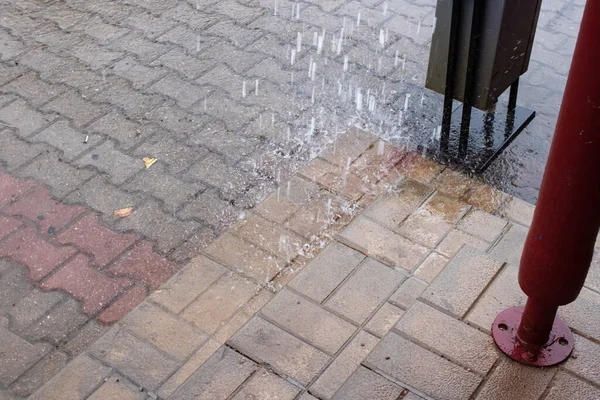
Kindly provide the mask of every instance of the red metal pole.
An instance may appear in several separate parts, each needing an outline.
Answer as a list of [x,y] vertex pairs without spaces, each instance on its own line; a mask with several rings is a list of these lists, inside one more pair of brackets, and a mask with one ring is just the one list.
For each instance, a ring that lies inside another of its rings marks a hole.
[[[555,317],[558,307],[574,301],[583,287],[592,258],[594,246],[600,226],[600,1],[590,0],[586,5],[558,120],[535,213],[522,256],[519,273],[519,284],[529,298],[524,309],[509,309],[499,315],[493,328],[494,337],[500,348],[510,356],[524,363],[536,365],[551,365],[569,356],[572,346],[572,335],[564,323]],[[512,354],[506,350],[507,343],[498,343],[511,334],[514,340]],[[514,317],[519,319],[517,333],[511,330]],[[558,358],[549,347],[561,346]]]

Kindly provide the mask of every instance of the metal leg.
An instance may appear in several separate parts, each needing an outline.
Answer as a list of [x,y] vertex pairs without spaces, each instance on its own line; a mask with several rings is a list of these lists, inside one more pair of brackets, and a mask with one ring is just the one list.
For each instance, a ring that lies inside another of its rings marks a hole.
[[463,106],[461,124],[459,144],[459,151],[458,153],[460,159],[466,157],[468,146],[469,138],[471,123],[471,114],[472,109],[471,105],[465,103]]
[[515,114],[517,103],[518,90],[519,82],[519,78],[511,85],[510,90],[507,115],[507,119],[505,129],[505,136],[509,136],[512,132],[514,128]]
[[483,129],[484,133],[484,144],[487,149],[491,149],[494,144],[494,133],[495,111],[495,104],[494,107],[486,112]]

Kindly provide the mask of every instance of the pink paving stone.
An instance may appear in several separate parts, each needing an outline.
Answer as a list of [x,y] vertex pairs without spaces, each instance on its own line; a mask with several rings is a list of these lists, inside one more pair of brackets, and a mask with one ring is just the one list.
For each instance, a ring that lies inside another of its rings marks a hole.
[[110,267],[108,271],[111,275],[120,276],[126,276],[136,280],[141,281],[147,284],[153,289],[157,289],[179,270],[179,267],[165,258],[154,252],[152,247],[149,243],[141,242],[136,245],[127,253],[120,258]]
[[111,324],[119,321],[120,320],[131,311],[145,299],[147,295],[147,288],[137,285],[128,290],[125,294],[111,305],[97,317],[98,321],[105,324]]
[[43,233],[53,233],[52,229],[57,230],[67,225],[73,219],[86,211],[84,207],[78,206],[66,206],[55,200],[50,197],[48,189],[40,186],[31,191],[27,195],[5,209],[3,212],[10,215],[17,215],[24,216],[36,222],[42,229]]
[[104,266],[137,241],[137,236],[133,234],[123,234],[114,232],[101,225],[96,215],[89,214],[70,227],[64,232],[58,236],[57,241],[63,244],[73,244],[82,250],[94,256],[95,263],[100,266]]
[[88,315],[92,316],[106,306],[112,300],[124,291],[133,282],[126,278],[114,278],[108,277],[97,270],[89,266],[89,261],[86,255],[80,254],[72,260],[41,284],[41,287],[47,290],[62,290],[70,294],[83,302],[83,311]]
[[20,180],[15,178],[0,170],[0,208],[1,208],[8,204],[16,198],[24,193],[31,188],[35,186],[34,182],[26,180]]
[[1,215],[0,216],[0,240],[7,236],[8,235],[22,225],[22,223],[18,220],[14,218],[8,218]]
[[27,227],[20,230],[0,244],[0,257],[5,256],[12,258],[13,260],[26,266],[29,270],[30,279],[36,282],[40,280],[47,275],[59,265],[76,252],[76,249],[69,247],[58,247],[49,243],[38,236],[35,229],[31,227]]

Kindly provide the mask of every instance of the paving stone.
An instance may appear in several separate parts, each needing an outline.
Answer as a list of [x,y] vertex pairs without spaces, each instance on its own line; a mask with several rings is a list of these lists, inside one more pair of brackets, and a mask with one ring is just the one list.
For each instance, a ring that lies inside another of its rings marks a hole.
[[404,310],[389,303],[384,303],[384,304],[369,321],[364,328],[367,332],[371,333],[377,337],[380,338],[384,337],[387,333],[404,314]]
[[12,383],[32,365],[50,351],[50,347],[45,344],[31,344],[21,338],[10,331],[4,326],[6,320],[0,316],[0,344],[3,351],[0,357],[0,383],[3,387],[7,387]]
[[508,196],[504,193],[488,185],[477,182],[467,195],[463,199],[467,204],[480,209],[488,213],[495,213],[502,205],[506,200]]
[[163,103],[164,99],[160,96],[153,94],[146,94],[129,87],[127,81],[120,79],[115,79],[116,82],[94,96],[94,101],[108,103],[114,107],[118,107],[127,117],[134,119],[148,118],[153,115],[153,111]]
[[67,355],[58,351],[54,351],[34,365],[12,385],[12,392],[21,397],[25,398],[29,396],[47,382],[54,376],[59,373],[62,369],[66,367],[69,361]]
[[600,302],[600,294],[584,287],[580,293],[578,298],[572,303],[563,307],[559,311],[559,315],[567,325],[574,329],[595,339],[600,341],[600,326],[596,311]]
[[570,399],[579,400],[596,398],[600,398],[600,389],[597,388],[584,381],[563,372],[559,372],[556,376],[551,384],[551,388],[548,392],[546,399],[551,400],[556,400],[568,398]]
[[67,298],[67,300],[52,310],[44,317],[37,320],[34,324],[29,326],[29,328],[21,333],[31,340],[37,340],[44,339],[56,345],[62,342],[87,321],[88,317],[82,312],[80,304],[75,300],[71,298]]
[[80,166],[93,166],[106,173],[110,176],[111,182],[117,185],[121,185],[134,174],[142,170],[144,165],[141,159],[138,160],[115,149],[115,145],[110,141],[106,141],[76,161],[76,164]]
[[[57,292],[45,292],[35,289],[17,301],[8,313],[11,320],[11,329],[17,332],[23,330],[35,321],[47,313],[57,304],[64,299],[64,295]],[[4,295],[8,291],[3,287]]]
[[409,309],[415,302],[427,287],[426,283],[419,280],[414,277],[410,277],[410,278],[406,280],[398,290],[390,297],[389,301],[393,304],[398,306],[404,309]]
[[462,247],[466,245],[484,252],[490,247],[489,243],[481,239],[456,229],[452,229],[447,235],[438,245],[435,250],[444,256],[451,258],[455,256]]
[[79,357],[74,360],[65,368],[38,391],[29,398],[33,400],[37,399],[42,400],[80,400],[86,398],[105,378],[109,376],[111,369],[105,366],[88,356],[84,355]]
[[9,130],[0,131],[0,158],[6,165],[7,169],[14,169],[24,164],[29,162],[35,157],[41,154],[49,147],[42,144],[30,144],[20,139]]
[[7,218],[3,216],[0,215],[0,240],[7,236],[14,231],[19,228],[22,224],[23,223],[16,218]]
[[214,67],[217,63],[215,59],[204,59],[200,60],[194,57],[189,56],[179,49],[173,49],[159,57],[149,65],[152,66],[167,67],[179,72],[189,79],[196,79],[205,72]]
[[[312,183],[295,176],[286,183],[281,186],[285,188],[285,195],[281,195],[277,196],[277,192],[273,193],[257,206],[255,210],[264,217],[277,223],[282,223],[302,206],[308,203],[317,194],[317,187]],[[289,193],[287,189],[289,186]]]
[[87,314],[91,316],[98,312],[108,304],[127,287],[132,283],[129,279],[121,278],[110,278],[102,274],[95,269],[90,267],[88,258],[83,255],[78,255],[41,284],[41,287],[47,290],[55,290],[59,289],[65,291],[83,302],[83,311]]
[[4,260],[0,265],[4,268],[0,276],[0,283],[2,291],[0,293],[0,309],[10,310],[20,299],[28,295],[32,291],[33,287],[27,278],[27,274],[24,268],[11,262],[8,260]]
[[517,266],[520,264],[521,255],[528,231],[529,230],[519,225],[512,225],[508,231],[503,236],[498,243],[497,242],[489,253],[491,257],[500,260],[505,261],[510,264]]
[[207,336],[170,314],[154,306],[147,303],[143,303],[125,318],[121,323],[124,328],[139,338],[153,344],[156,347],[180,362],[184,362],[207,337]]
[[[209,152],[202,147],[188,146],[185,142],[179,141],[180,135],[168,134],[160,134],[151,137],[134,152],[139,157],[150,156],[159,159],[161,163],[166,163],[170,174],[177,175],[183,171],[188,169],[194,162],[206,156]],[[166,125],[169,129],[186,134],[198,129],[206,123],[207,118],[199,118],[183,112],[177,114],[175,107],[158,109],[156,113],[160,118],[156,120],[157,123]],[[164,115],[161,110],[165,111]]]
[[244,137],[233,131],[228,130],[224,122],[215,120],[202,128],[192,131],[189,137],[188,142],[194,145],[201,145],[232,161],[237,161],[251,153],[258,145],[259,141],[253,138]]
[[109,182],[107,175],[103,174],[99,174],[78,188],[65,198],[65,202],[82,204],[103,214],[104,218],[114,219],[113,211],[119,209],[130,207],[135,207],[142,202],[142,196],[138,194],[127,193]]
[[323,152],[320,155],[320,157],[333,164],[344,167],[348,164],[349,159],[351,164],[377,140],[375,136],[357,128],[352,128],[345,134],[341,136]]
[[437,253],[432,252],[418,268],[415,272],[414,275],[427,283],[431,283],[449,262],[449,259]]
[[207,254],[219,262],[259,282],[268,282],[280,272],[284,268],[285,263],[277,258],[229,233],[225,233],[208,247]]
[[[544,369],[526,366],[503,357],[498,365],[488,378],[479,393],[476,399],[481,400],[486,399],[509,398],[517,400],[526,399],[539,398],[542,394],[556,372],[554,369],[548,368]],[[512,382],[508,386],[506,382]]]
[[336,293],[324,304],[329,308],[361,325],[372,313],[378,307],[383,303],[406,278],[406,276],[372,259],[367,259],[356,273],[336,291]]
[[454,399],[464,399],[470,397],[480,383],[482,378],[454,364],[395,334],[390,333],[382,340],[366,359],[366,364],[430,396],[435,398]]
[[314,182],[319,184],[328,189],[350,200],[355,201],[362,197],[366,189],[361,179],[357,176],[343,171],[344,167],[335,166],[319,159],[314,159],[308,166],[301,170],[301,175]]
[[48,84],[42,81],[37,74],[33,72],[29,72],[15,79],[8,84],[2,87],[2,92],[9,93],[15,93],[29,101],[30,104],[34,107],[38,107],[55,97],[64,92],[64,88]]
[[201,36],[191,29],[184,25],[179,25],[157,38],[158,41],[172,43],[184,48],[190,53],[194,52],[199,53],[204,51],[210,47],[215,43],[214,39],[205,36]]
[[488,242],[493,242],[500,234],[503,231],[507,224],[505,220],[476,209],[472,209],[459,223],[458,228],[459,229],[469,234],[480,238]]
[[93,214],[88,214],[71,226],[57,237],[58,242],[64,244],[72,244],[86,252],[94,256],[94,262],[100,266],[104,266],[114,259],[125,250],[132,245],[138,240],[137,236],[132,234],[119,234],[101,225],[97,216]]
[[327,353],[335,354],[356,330],[354,326],[322,308],[289,290],[284,287],[260,312],[268,319],[297,336],[314,345]]
[[98,70],[106,67],[111,64],[116,60],[123,56],[123,53],[110,50],[93,40],[84,38],[84,40],[75,47],[74,46],[72,54],[82,62],[88,64],[92,70]]
[[330,399],[359,366],[362,361],[373,349],[379,341],[377,338],[363,331],[361,331],[343,350],[310,388],[310,392],[324,399]]
[[203,292],[225,272],[224,268],[218,264],[203,256],[198,256],[190,261],[184,268],[157,291],[152,294],[149,299],[174,313],[179,313],[199,295]]
[[416,242],[432,248],[438,243],[445,234],[449,232],[453,224],[469,209],[466,204],[441,194],[436,194],[406,220],[397,231]]
[[150,62],[170,50],[172,46],[163,43],[159,43],[145,37],[141,32],[136,31],[128,34],[112,43],[111,48],[133,54],[139,59],[139,61],[145,64]]
[[95,320],[91,319],[77,330],[66,342],[61,342],[59,349],[69,354],[72,359],[77,356],[85,350],[105,333],[109,328],[109,326],[99,323]]
[[79,95],[74,92],[67,92],[45,105],[43,110],[53,112],[57,112],[71,119],[75,127],[80,127],[101,116],[106,113],[106,108],[95,105],[87,101]]
[[102,75],[91,71],[85,63],[74,61],[58,73],[47,78],[48,81],[53,83],[66,85],[79,91],[84,98],[88,98],[93,96],[113,84],[111,77],[103,79]]
[[215,6],[212,7],[212,11],[221,14],[225,15],[237,21],[240,25],[244,25],[252,21],[257,18],[264,13],[263,9],[251,7],[229,0],[225,1],[217,2]]
[[569,371],[596,384],[600,381],[600,345],[582,336],[576,334],[574,335],[575,341],[575,347],[572,356],[568,359],[564,365],[564,368]]
[[250,379],[243,389],[236,394],[232,400],[260,399],[270,399],[293,400],[301,390],[300,388],[295,386],[274,374],[260,368]]
[[511,197],[509,201],[506,203],[501,211],[501,215],[513,221],[526,227],[530,226],[533,218],[533,214],[535,209],[535,206],[515,197]]
[[10,257],[15,261],[24,265],[29,269],[29,276],[32,281],[37,282],[47,275],[76,252],[75,248],[69,247],[56,247],[38,237],[34,228],[27,227],[22,229],[16,234],[5,240],[0,250],[0,255]]
[[147,296],[147,290],[146,286],[136,285],[129,289],[119,298],[101,313],[97,318],[101,323],[110,324],[117,322],[130,312],[144,300]]
[[223,276],[193,301],[180,313],[181,317],[200,329],[204,332],[211,334],[215,332],[258,292],[260,288],[255,284],[234,274],[228,274]]
[[41,228],[43,233],[49,233],[61,229],[87,210],[79,206],[66,206],[50,197],[47,189],[41,186],[34,189],[18,201],[3,210],[4,213],[15,216],[24,216],[37,223]]
[[[224,121],[228,129],[236,131],[240,131],[246,125],[259,117],[259,108],[251,106],[243,105],[239,102],[231,99],[221,92],[212,91],[206,102],[206,109],[203,101],[190,109],[193,114],[207,114],[217,119]],[[234,110],[236,112],[227,112]]]
[[201,399],[210,399],[225,396],[229,396],[254,372],[257,367],[251,360],[226,347],[223,347],[218,351],[183,384],[170,398],[175,400],[192,398]]
[[120,375],[115,374],[102,384],[88,399],[91,400],[143,400],[147,398],[146,393],[142,392],[135,386]]
[[401,387],[370,370],[360,365],[354,373],[335,395],[332,399],[341,400],[360,400],[367,399],[390,400],[395,400],[399,399],[405,389]]
[[154,252],[152,246],[148,243],[142,242],[137,244],[125,254],[112,264],[108,271],[111,275],[118,276],[126,276],[145,283],[152,289],[157,289],[179,270],[178,266],[160,255]]
[[465,246],[459,252],[429,286],[421,296],[428,302],[446,310],[453,315],[462,319],[484,289],[502,268],[503,263],[492,259],[475,249]]
[[182,218],[198,220],[212,227],[218,232],[240,218],[244,215],[244,212],[230,202],[225,200],[221,197],[216,189],[211,189],[199,194],[182,209],[178,214]]
[[406,313],[396,325],[396,329],[426,347],[442,354],[454,361],[483,375],[487,374],[498,358],[498,353],[492,339],[487,335],[427,305],[417,301]]
[[127,150],[143,142],[146,137],[154,132],[156,128],[143,125],[130,120],[117,111],[114,111],[93,122],[87,129],[93,132],[111,137],[118,142],[121,147]]
[[229,345],[257,362],[264,362],[269,364],[276,370],[305,385],[315,378],[330,360],[330,357],[277,327],[258,317],[254,317],[228,341]]
[[236,227],[235,232],[242,238],[268,251],[283,260],[290,260],[296,256],[298,252],[302,247],[305,241],[302,237],[282,227],[270,222],[255,214],[250,214]]
[[204,98],[204,93],[200,88],[178,78],[168,75],[148,88],[147,90],[153,92],[158,92],[164,95],[172,98],[177,101],[182,108],[187,108]]
[[0,170],[0,208],[8,204],[17,199],[36,185],[33,181],[24,180],[15,178]]
[[199,224],[193,221],[180,221],[171,214],[164,213],[156,202],[152,200],[147,200],[144,204],[137,208],[131,216],[122,219],[118,221],[117,226],[123,230],[133,230],[141,233],[156,242],[157,249],[163,253],[167,253],[178,245],[200,228]]
[[324,301],[357,266],[365,259],[364,255],[348,247],[337,242],[333,242],[322,251],[319,254],[316,258],[305,267],[295,279],[290,282],[289,286],[294,289],[320,303]]
[[398,171],[407,176],[420,182],[427,183],[431,182],[433,179],[443,171],[444,167],[432,161],[425,159],[418,155],[414,154],[408,154],[405,158],[404,157],[396,167]]
[[402,268],[409,271],[415,268],[423,260],[427,253],[426,248],[414,243],[362,216],[358,216],[340,235],[341,240],[356,248],[364,253],[374,257],[380,259],[394,267]]
[[[146,390],[153,391],[169,376],[177,369],[180,365],[164,355],[149,344],[136,338],[119,327],[115,326],[93,345],[90,349],[91,354],[117,370],[125,376],[140,385]],[[139,368],[141,364],[145,368]]]
[[459,172],[448,169],[445,169],[441,174],[436,177],[432,184],[436,189],[450,197],[457,198],[461,198],[469,192],[474,183],[471,178]]
[[16,133],[21,137],[26,137],[37,131],[48,124],[55,119],[55,115],[51,114],[43,114],[33,109],[24,102],[26,101],[18,100],[0,109],[0,120],[7,124],[10,127],[16,128]]

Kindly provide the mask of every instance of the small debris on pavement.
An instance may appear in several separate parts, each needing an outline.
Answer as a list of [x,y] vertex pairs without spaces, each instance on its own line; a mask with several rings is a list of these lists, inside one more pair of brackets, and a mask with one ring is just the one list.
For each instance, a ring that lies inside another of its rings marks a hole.
[[127,217],[131,215],[133,213],[134,209],[133,207],[126,207],[128,208],[117,209],[113,211],[113,213],[114,215],[122,218],[123,217]]
[[145,165],[146,169],[150,168],[157,160],[156,158],[146,157],[145,157],[142,159]]

